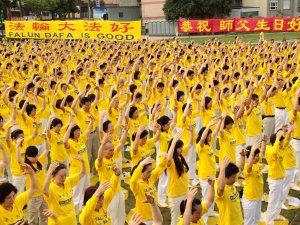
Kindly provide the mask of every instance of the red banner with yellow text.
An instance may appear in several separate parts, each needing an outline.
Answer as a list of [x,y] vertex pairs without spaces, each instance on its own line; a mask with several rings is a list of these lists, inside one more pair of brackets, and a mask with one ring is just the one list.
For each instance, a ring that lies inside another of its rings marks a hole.
[[221,33],[232,32],[295,32],[300,31],[300,18],[284,18],[271,17],[267,18],[237,18],[215,19],[193,20],[178,20],[178,31],[181,33],[218,33],[223,32]]

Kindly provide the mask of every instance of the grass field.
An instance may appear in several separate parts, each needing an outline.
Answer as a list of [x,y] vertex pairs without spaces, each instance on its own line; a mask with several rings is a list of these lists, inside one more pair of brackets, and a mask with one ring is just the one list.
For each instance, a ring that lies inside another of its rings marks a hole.
[[[241,38],[246,42],[258,43],[259,39],[259,33],[255,33],[253,34],[239,34],[219,35],[213,35],[197,37],[189,36],[181,37],[180,40],[184,42],[188,42],[193,41],[199,43],[203,43],[213,38],[217,38],[219,40],[227,43],[229,42],[233,42],[235,37],[237,36]],[[265,40],[269,40],[273,39],[277,41],[283,40],[284,39],[289,40],[300,39],[300,32],[287,32],[285,33],[265,33]]]
[[[289,225],[300,225],[300,209],[291,209],[289,210],[283,210],[281,211],[281,215],[285,217],[290,221]],[[128,190],[129,190],[128,197],[126,201],[126,213],[129,213],[131,209],[135,207],[135,199],[132,192],[131,192],[129,187],[126,183],[122,182],[122,187]],[[168,208],[161,208],[161,210],[164,220],[164,225],[170,225],[170,209]],[[267,175],[265,173],[264,175],[264,179],[265,183],[264,188],[264,193],[268,193],[269,190],[268,187],[266,179],[267,179]],[[291,196],[295,197],[300,198],[300,192],[291,190],[289,194]],[[262,212],[265,212],[267,207],[267,203],[263,202],[262,207]],[[281,222],[278,223],[275,223],[275,225],[287,225],[287,223]],[[125,151],[125,156],[130,159],[129,153]],[[200,191],[199,190],[198,197],[201,198],[201,196]],[[210,223],[207,225],[216,225],[216,223]],[[215,205],[215,211],[218,211],[217,207]],[[125,171],[129,171],[129,169],[125,169]]]

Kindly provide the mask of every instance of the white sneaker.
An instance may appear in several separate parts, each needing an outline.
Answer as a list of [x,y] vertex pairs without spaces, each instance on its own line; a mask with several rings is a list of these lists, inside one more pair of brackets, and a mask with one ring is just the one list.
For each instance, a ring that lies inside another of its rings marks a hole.
[[295,184],[290,188],[296,191],[300,191],[300,187],[297,185]]
[[287,210],[288,210],[287,206],[284,204],[283,203],[281,208]]
[[219,215],[217,212],[213,211],[214,212],[209,212],[206,214],[210,217],[218,217]]
[[285,218],[280,215],[279,216],[275,218],[275,220],[280,221],[285,221]]

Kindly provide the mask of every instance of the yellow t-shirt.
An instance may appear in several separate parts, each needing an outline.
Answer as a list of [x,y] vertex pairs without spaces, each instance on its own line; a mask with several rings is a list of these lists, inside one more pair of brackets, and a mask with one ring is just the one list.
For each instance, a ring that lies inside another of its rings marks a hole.
[[300,139],[300,120],[299,113],[297,110],[296,115],[295,117],[293,113],[290,114],[290,120],[293,121],[296,127],[295,131],[293,133],[293,138],[295,138]]
[[9,211],[4,208],[0,205],[0,224],[3,225],[10,225],[14,224],[19,221],[24,221],[23,208],[29,201],[29,193],[30,192],[26,191],[17,196],[16,197],[13,204],[13,208],[12,211]]
[[[206,212],[207,214],[208,209],[207,211],[207,207],[205,203],[206,202],[202,202],[201,204],[202,208],[202,214],[203,216]],[[201,218],[196,222],[198,223],[195,223],[191,222],[190,225],[205,225],[205,224],[202,218]],[[178,221],[177,225],[183,225],[183,218],[181,215],[179,218],[179,223]]]
[[202,149],[199,143],[196,148],[199,157],[199,161],[197,162],[198,170],[198,174],[199,178],[203,180],[207,179],[208,176],[215,177],[216,175],[216,163],[215,154],[211,146],[211,142],[209,145],[204,145]]
[[86,145],[86,141],[88,138],[86,132],[85,132],[81,134],[78,141],[72,140],[74,139],[69,138],[68,143],[69,141],[70,148],[66,150],[69,152],[70,156],[70,175],[74,175],[78,173],[80,173],[82,164],[81,163],[80,161],[72,159],[77,155],[80,155],[83,159],[85,163],[86,170],[87,172],[90,171],[88,156]]
[[173,159],[171,163],[167,168],[170,175],[168,189],[168,196],[173,198],[188,194],[188,177],[186,168],[185,168],[183,173],[179,178],[179,175],[178,175],[174,161]]
[[111,223],[111,219],[107,213],[107,209],[111,201],[116,193],[116,186],[117,188],[119,182],[119,178],[117,176],[113,176],[111,180],[112,185],[109,189],[104,192],[104,200],[102,208],[98,211],[95,210],[98,202],[99,198],[93,196],[88,200],[81,213],[79,217],[80,224],[89,225],[99,225],[97,224],[106,225],[110,225]]
[[283,165],[286,170],[289,169],[296,168],[296,163],[295,152],[293,148],[290,144],[290,140],[284,139],[284,143],[283,158]]
[[130,149],[130,153],[133,165],[137,165],[138,162],[144,158],[150,156],[151,152],[151,151],[155,146],[155,142],[154,138],[149,138],[143,146],[138,146],[138,149],[136,154],[133,153],[133,144]]
[[73,197],[73,187],[77,185],[79,182],[79,174],[75,174],[77,175],[71,176],[66,178],[64,185],[64,189],[56,184],[52,181],[49,188],[49,196],[44,195],[45,199],[46,200],[48,204],[48,208],[51,210],[57,215],[58,218],[55,222],[53,219],[49,217],[48,220],[48,224],[51,225],[77,225]]
[[236,125],[234,127],[234,136],[236,141],[236,145],[242,145],[246,144],[246,137],[245,132],[246,126],[245,128],[246,122],[246,117],[245,115],[243,116],[236,121]]
[[279,179],[283,179],[285,176],[285,170],[283,164],[283,158],[284,154],[283,153],[283,149],[280,149],[279,146],[279,142],[280,141],[276,140],[273,146],[267,146],[266,151],[266,159],[268,163],[269,166],[268,175],[269,178],[275,180]]
[[262,102],[262,105],[265,117],[266,116],[271,116],[275,115],[275,106],[273,98],[269,97],[271,98],[269,98]]
[[143,167],[142,166],[138,166],[134,172],[130,180],[130,188],[132,191],[136,200],[135,212],[139,213],[142,217],[143,221],[145,221],[152,220],[152,216],[150,204],[147,204],[143,203],[146,199],[145,194],[149,194],[153,196],[157,201],[157,197],[156,182],[163,171],[164,172],[166,159],[162,157],[159,166],[155,168],[152,172],[148,182],[146,182],[140,178],[141,176]]
[[241,208],[239,194],[234,185],[230,186],[229,185],[225,185],[225,187],[224,192],[222,196],[218,196],[218,182],[216,182],[215,185],[215,200],[217,205],[219,209],[219,215],[218,224],[227,225],[242,225],[243,223],[242,211]]
[[221,137],[219,134],[220,153],[219,157],[220,161],[226,156],[230,157],[232,163],[236,161],[236,141],[235,137],[234,132],[235,127],[233,127],[231,132],[228,132],[228,131],[224,129],[223,131],[224,133],[224,137]]
[[[210,108],[212,109],[202,110],[200,112],[200,116],[202,120],[203,124],[203,127],[206,127],[209,123],[211,121],[216,118],[215,107]],[[215,125],[210,129],[214,130]]]
[[246,123],[246,135],[251,137],[260,135],[262,132],[262,114],[260,109],[256,107],[255,106],[249,116],[247,116]]
[[245,180],[244,191],[243,193],[245,197],[249,200],[251,200],[256,201],[261,199],[263,194],[263,184],[264,184],[263,180],[263,176],[260,163],[258,161],[258,163],[252,165],[252,171],[249,173],[248,174],[247,169],[248,163],[245,163],[244,171]]
[[[42,134],[43,132],[42,124],[41,122],[41,118],[40,116],[42,112],[37,112],[34,118],[27,116],[26,112],[25,115],[26,118],[21,125],[22,130],[23,128],[24,134],[25,136],[29,136],[33,134],[35,129],[33,125],[34,121],[38,122],[37,123],[38,129],[38,134]],[[38,136],[33,140],[32,141],[34,145],[41,145],[44,141],[44,139],[38,135]]]
[[159,154],[164,153],[162,152],[167,152],[168,150],[169,141],[173,138],[172,135],[168,132],[169,133],[165,132],[161,132],[160,135],[158,142],[159,144]]
[[[43,191],[42,190],[44,182],[46,176],[46,172],[44,168],[45,165],[47,161],[47,157],[43,152],[38,159],[38,160],[42,165],[42,169],[40,170],[37,169],[37,165],[35,163],[31,164],[38,170],[35,173],[38,184],[38,188],[33,197],[38,197],[43,195]],[[28,190],[31,186],[31,180],[29,175],[27,173],[26,178],[26,190]]]
[[49,139],[49,143],[51,147],[50,155],[51,161],[51,162],[56,161],[61,163],[65,162],[68,158],[68,155],[63,143],[63,135],[61,132],[60,134],[53,131],[49,131],[51,132],[51,135]]
[[285,104],[284,100],[284,96],[282,90],[278,90],[277,94],[274,96],[274,102],[276,107],[278,107],[282,108],[286,107]]

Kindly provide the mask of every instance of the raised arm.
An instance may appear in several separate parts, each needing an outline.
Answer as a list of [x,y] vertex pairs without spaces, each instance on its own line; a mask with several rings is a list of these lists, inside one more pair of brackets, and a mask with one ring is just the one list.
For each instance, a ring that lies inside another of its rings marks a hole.
[[178,134],[177,132],[173,139],[170,147],[168,150],[167,162],[167,166],[170,166],[173,159],[174,149],[175,151],[175,146],[178,140],[180,140],[181,136],[182,136],[182,132],[178,132]]
[[207,136],[211,126],[212,126],[217,123],[217,121],[219,120],[215,119],[211,121],[210,121],[208,125],[206,127],[202,135],[199,143],[201,147],[202,148],[203,148],[205,140],[206,140]]
[[29,189],[28,188],[29,198],[30,200],[36,192],[38,188],[38,183],[34,172],[32,168],[32,167],[27,164],[24,164],[23,169],[25,174],[29,174],[31,182],[31,185]]
[[9,160],[10,161],[5,149],[1,143],[0,145],[0,150],[2,154],[2,159],[0,163],[0,168],[3,169],[9,164]]
[[86,131],[86,134],[88,137],[93,130],[95,119],[91,113],[89,116],[90,122],[89,120],[89,124]]
[[59,165],[59,163],[57,162],[52,162],[49,168],[48,167],[48,171],[46,177],[46,178],[43,185],[43,192],[45,195],[49,197],[49,188],[52,177],[52,174],[54,171]]
[[226,167],[228,166],[230,162],[230,158],[227,156],[225,156],[222,161],[220,165],[220,171],[218,179],[218,182],[217,193],[219,197],[223,196],[223,195],[225,188],[226,183],[225,172]]
[[163,223],[163,217],[161,213],[159,208],[155,202],[155,198],[152,195],[146,194],[145,193],[146,197],[146,201],[145,199],[144,203],[149,203],[151,207],[151,209],[153,220],[153,225],[162,225]]
[[64,136],[63,141],[64,147],[67,149],[71,148],[70,147],[68,140],[69,139],[71,130],[75,125],[73,122],[72,124],[70,124]]
[[260,144],[258,141],[257,143],[256,143],[253,145],[252,145],[249,157],[248,160],[247,171],[249,174],[252,170],[254,159],[254,155],[257,148],[258,150],[258,148]]
[[205,200],[206,206],[208,210],[212,205],[214,201],[214,185],[215,181],[214,178],[210,177],[208,177],[208,179],[209,189],[206,197]]
[[198,194],[198,189],[196,188],[194,188],[190,190],[188,194],[188,198],[187,198],[184,212],[183,217],[183,221],[182,225],[189,225],[191,224],[192,210],[192,205],[194,199],[195,199],[197,192]]
[[111,136],[109,135],[105,135],[102,140],[102,142],[99,148],[98,153],[97,160],[98,158],[98,166],[99,168],[102,167],[103,159],[104,155],[103,151],[104,153],[104,148],[105,144],[111,141]]
[[144,126],[140,126],[138,129],[138,131],[136,133],[135,139],[133,143],[133,154],[136,155],[138,150],[138,141],[139,143],[141,133],[145,130],[145,127]]
[[83,159],[80,155],[77,155],[73,158],[76,160],[77,160],[81,162],[81,169],[79,175],[79,177],[80,179],[84,177],[86,174],[87,173],[85,163]]
[[121,136],[119,144],[116,146],[115,150],[118,152],[123,148],[126,142],[128,133],[129,127],[128,125],[125,125],[123,129],[122,136]]

